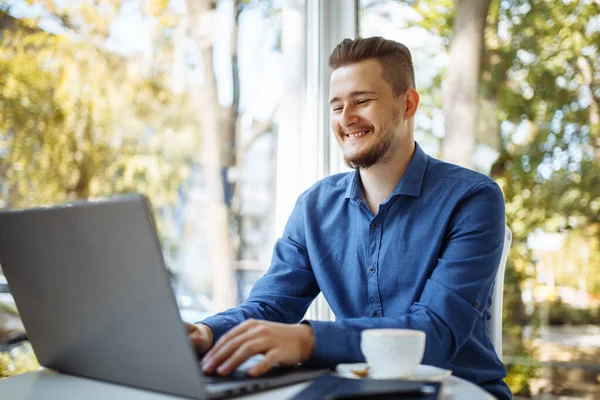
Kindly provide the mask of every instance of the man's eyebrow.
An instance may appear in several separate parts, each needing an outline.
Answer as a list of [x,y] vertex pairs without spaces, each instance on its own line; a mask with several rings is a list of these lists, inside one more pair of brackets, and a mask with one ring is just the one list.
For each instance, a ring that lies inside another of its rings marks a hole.
[[[350,93],[349,97],[355,97],[367,94],[368,95],[377,95],[377,93],[373,91],[354,91]],[[333,103],[341,100],[340,97],[334,97],[328,102],[331,104]]]

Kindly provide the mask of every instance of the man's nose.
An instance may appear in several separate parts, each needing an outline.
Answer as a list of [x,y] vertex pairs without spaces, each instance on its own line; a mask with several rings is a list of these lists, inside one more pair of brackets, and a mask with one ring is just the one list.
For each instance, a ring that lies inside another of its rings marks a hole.
[[340,123],[344,128],[349,127],[356,123],[359,119],[356,113],[354,108],[350,106],[346,106],[343,110],[341,116]]

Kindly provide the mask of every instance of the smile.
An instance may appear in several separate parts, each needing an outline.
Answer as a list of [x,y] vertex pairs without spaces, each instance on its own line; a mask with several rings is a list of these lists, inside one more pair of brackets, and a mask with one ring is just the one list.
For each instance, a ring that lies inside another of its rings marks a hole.
[[370,131],[368,130],[366,130],[364,131],[357,132],[355,133],[347,134],[345,135],[351,138],[356,138],[361,137],[365,135]]

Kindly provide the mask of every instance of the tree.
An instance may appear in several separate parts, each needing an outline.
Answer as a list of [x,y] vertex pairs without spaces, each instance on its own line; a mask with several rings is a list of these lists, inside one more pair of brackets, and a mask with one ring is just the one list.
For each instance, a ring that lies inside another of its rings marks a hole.
[[[219,104],[217,82],[213,61],[214,35],[213,30],[216,5],[215,0],[188,0],[187,5],[190,15],[190,35],[201,53],[204,75],[203,88],[193,88],[194,92],[189,94],[195,98],[203,111],[202,119],[203,141],[203,168],[211,201],[211,214],[213,231],[211,236],[213,256],[213,295],[214,311],[220,311],[235,305],[235,293],[234,260],[239,260],[241,255],[241,211],[240,174],[244,157],[248,149],[257,138],[273,129],[272,120],[258,122],[253,125],[253,135],[246,141],[242,140],[240,121],[240,82],[238,56],[239,22],[242,12],[253,4],[249,2],[234,0],[232,9],[230,57],[232,90],[232,103],[224,108]],[[233,195],[229,203],[225,195],[227,187]]]
[[[81,74],[79,83],[91,78],[91,83],[85,85],[94,90],[87,101],[73,100],[73,108],[79,112],[85,109],[85,115],[103,116],[88,120],[87,126],[92,130],[104,129],[105,135],[93,135],[93,140],[87,140],[86,148],[99,159],[86,158],[82,166],[88,170],[109,172],[118,176],[102,193],[139,188],[152,189],[152,195],[160,199],[164,193],[172,200],[176,191],[184,182],[190,164],[201,163],[211,201],[211,234],[214,276],[213,288],[214,310],[220,310],[234,305],[234,262],[241,256],[243,244],[241,238],[241,166],[246,152],[259,137],[274,130],[272,120],[253,122],[253,136],[242,141],[240,125],[240,82],[237,58],[239,17],[243,10],[260,6],[272,13],[275,8],[271,2],[235,1],[232,15],[231,78],[233,83],[232,104],[224,107],[219,104],[213,60],[213,22],[217,1],[192,1],[187,4],[189,14],[173,11],[166,0],[144,0],[141,5],[141,12],[155,20],[154,45],[151,51],[140,59],[120,56],[107,48],[111,24],[118,15],[123,1],[111,0],[100,10],[94,0],[85,0],[76,7],[65,8],[53,0],[36,0],[45,11],[26,23],[38,30],[43,20],[51,20],[60,26],[61,33],[55,38],[70,41],[67,47],[80,46],[63,59]],[[175,64],[183,62],[182,49],[189,37],[198,47],[204,68],[204,82],[202,86],[187,84]],[[80,188],[72,197],[87,197],[86,191],[100,180],[94,178],[88,186],[85,170],[74,172],[78,165],[71,163],[61,167],[65,173],[82,177]],[[156,177],[157,181],[169,186],[166,193],[157,186],[144,183],[147,174],[139,169],[151,160],[162,165],[150,168],[165,174]],[[25,185],[41,176],[32,165],[31,174],[18,180]],[[70,136],[60,126],[52,143]],[[85,51],[94,54],[89,63],[77,63]],[[138,139],[142,132],[151,132],[152,139],[142,144]],[[68,97],[79,88],[75,85],[64,90]],[[114,123],[118,120],[133,125],[131,130]],[[105,72],[98,72],[96,64],[108,66]],[[167,150],[172,150],[173,164],[165,156]],[[68,159],[61,153],[53,157],[54,161]],[[57,109],[57,104],[49,103],[47,109]],[[130,120],[125,116],[133,114],[140,119]],[[178,141],[168,139],[173,134],[178,134]],[[62,52],[57,50],[52,53],[59,58]],[[13,158],[5,164],[15,166]],[[154,157],[149,157],[148,151],[156,152]],[[199,288],[198,282],[192,282],[191,286]],[[184,168],[177,166],[180,161],[184,161]],[[176,39],[171,38],[172,31],[176,31]],[[31,78],[34,71],[29,71],[26,76]],[[196,119],[197,109],[203,111]],[[44,135],[46,142],[51,136]],[[72,76],[64,82],[74,80]],[[75,119],[82,121],[78,114]]]
[[[11,23],[5,23],[0,38],[0,130],[4,151],[0,166],[5,175],[4,185],[8,189],[2,199],[7,207],[20,207],[54,203],[140,190],[148,195],[157,209],[172,206],[178,189],[188,173],[188,152],[182,139],[182,146],[166,145],[166,136],[175,129],[185,130],[188,110],[177,106],[178,100],[157,80],[147,79],[134,73],[129,62],[122,57],[68,35],[55,35],[40,29],[36,20],[16,20],[0,9],[1,19]],[[159,218],[159,229],[164,221]]]
[[450,162],[464,166],[468,168],[473,168],[473,158],[479,122],[479,94],[480,68],[483,51],[483,35],[487,16],[491,0],[472,1],[466,0],[455,0],[455,6],[452,39],[449,51],[449,64],[446,76],[446,87],[444,91],[444,110],[445,132],[442,144],[442,158]]
[[[521,285],[530,275],[533,264],[532,254],[527,244],[527,237],[538,228],[548,232],[571,231],[576,236],[585,236],[590,248],[597,247],[600,204],[598,111],[600,64],[596,56],[600,35],[591,22],[600,12],[598,2],[586,1],[575,2],[540,0],[507,0],[491,2],[486,26],[480,80],[479,102],[486,105],[485,113],[480,115],[479,129],[491,129],[502,142],[501,155],[492,168],[491,174],[501,186],[505,195],[507,223],[513,232],[513,240],[505,282],[504,315],[505,336],[512,338],[506,349],[511,354],[523,354],[529,352],[521,339],[523,326],[527,321],[521,298]],[[424,1],[416,1],[411,5],[424,16],[422,26],[450,41],[454,40],[452,26],[461,26],[454,18],[454,8],[430,5]],[[530,368],[516,364],[510,365],[509,380],[514,392],[527,393],[527,380],[533,372]],[[452,70],[440,73],[452,76]],[[456,117],[445,113],[445,119]],[[476,115],[478,110],[472,109],[471,114]]]

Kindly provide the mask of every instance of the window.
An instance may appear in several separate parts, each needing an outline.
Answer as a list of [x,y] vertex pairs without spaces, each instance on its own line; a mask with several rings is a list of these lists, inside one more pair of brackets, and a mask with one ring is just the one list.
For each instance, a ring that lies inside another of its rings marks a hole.
[[[597,10],[584,2],[570,8],[566,2],[510,1],[491,2],[490,8],[474,16],[472,4],[455,9],[457,2],[361,0],[359,24],[361,36],[383,36],[406,44],[412,52],[418,90],[421,96],[420,115],[416,121],[416,139],[429,154],[446,159],[452,155],[444,150],[446,121],[457,116],[446,113],[444,102],[457,102],[458,98],[445,98],[452,83],[449,79],[456,65],[452,63],[452,38],[459,36],[468,45],[483,37],[483,50],[480,54],[481,78],[477,77],[479,95],[469,112],[480,115],[476,134],[471,138],[461,136],[461,146],[474,139],[473,167],[493,177],[504,190],[508,226],[514,232],[504,285],[504,361],[509,371],[507,381],[515,394],[541,396],[548,394],[597,397],[600,348],[600,300],[597,217],[588,211],[589,205],[598,208],[598,194],[588,182],[598,175],[598,164],[592,160],[597,147],[590,142],[593,121],[598,119],[598,103],[590,95],[599,66],[593,55],[598,46],[588,34],[597,31]],[[453,21],[472,21],[481,17],[481,32],[475,37],[462,29],[466,24],[452,25]],[[574,48],[581,48],[584,55],[564,58],[565,52],[580,52]],[[459,60],[466,63],[467,53],[458,53]],[[583,38],[576,46],[568,37]],[[558,21],[578,21],[577,25]]]
[[[12,0],[0,5],[0,116],[0,200],[5,208],[28,207],[110,196],[125,192],[139,192],[147,195],[153,205],[159,235],[183,317],[195,322],[204,316],[241,302],[254,282],[268,268],[275,236],[276,184],[286,185],[286,181],[276,182],[278,144],[286,73],[303,78],[304,66],[284,66],[283,38],[284,1],[139,1],[79,2],[77,6],[65,2]],[[301,3],[297,33],[286,26],[287,37],[295,36],[304,49],[304,7]],[[295,102],[296,93],[285,93],[286,102]]]

